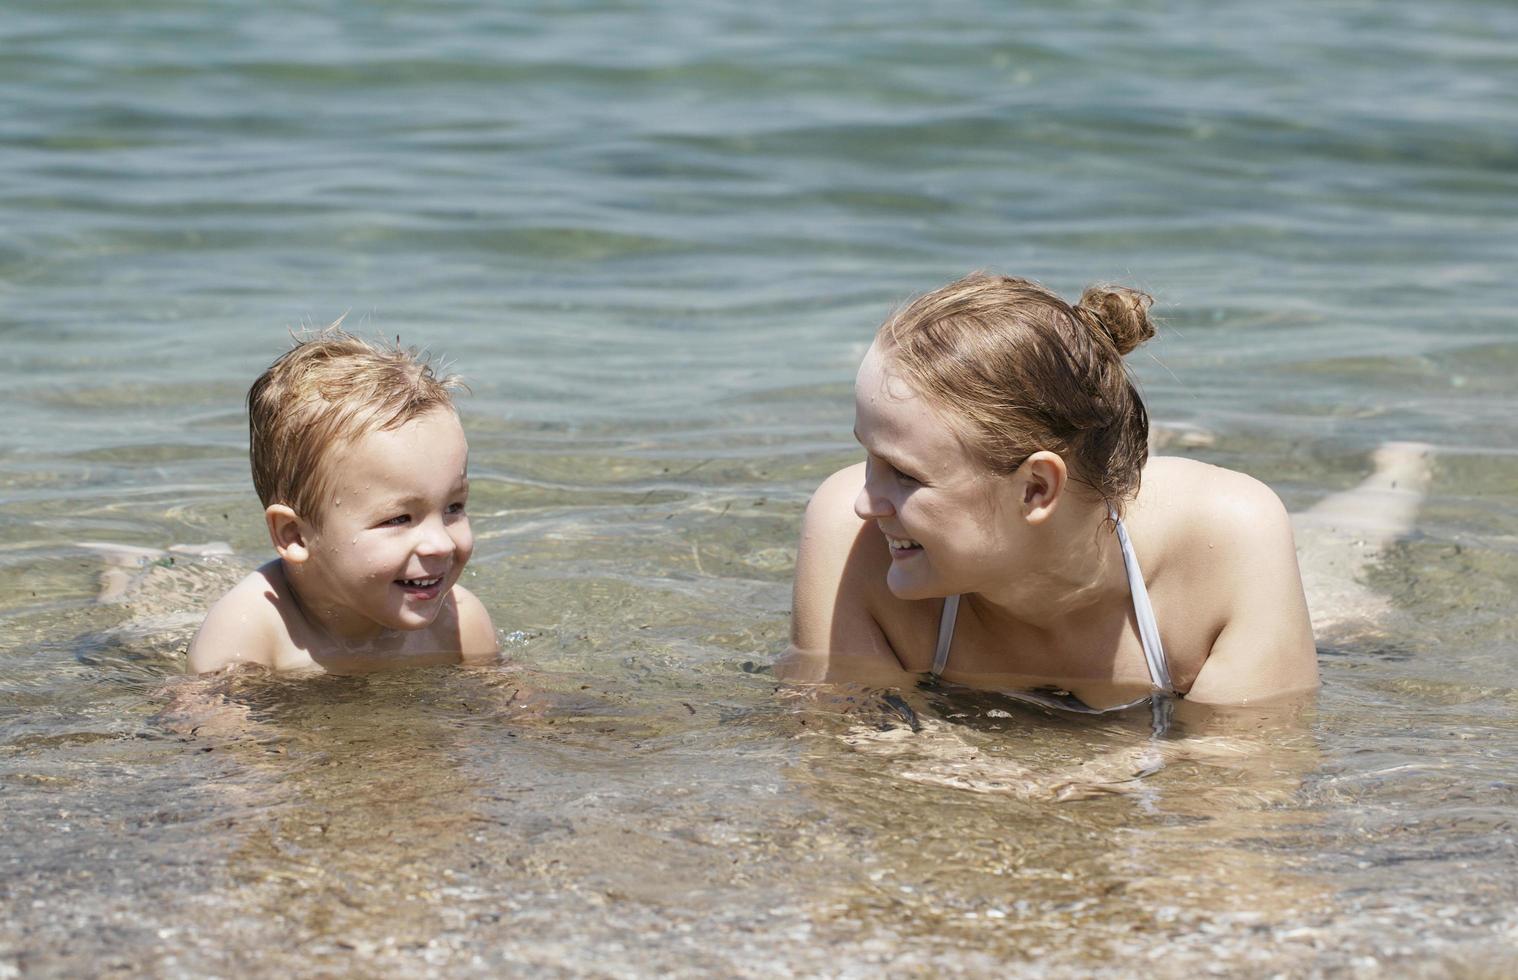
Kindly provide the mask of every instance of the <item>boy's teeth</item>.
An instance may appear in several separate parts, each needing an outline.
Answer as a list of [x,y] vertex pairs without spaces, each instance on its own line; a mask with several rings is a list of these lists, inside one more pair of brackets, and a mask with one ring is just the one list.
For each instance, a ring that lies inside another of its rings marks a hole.
[[412,587],[423,588],[429,587],[436,584],[441,581],[441,576],[437,577],[422,579],[410,579],[402,580],[402,584]]
[[907,549],[915,547],[921,547],[918,543],[910,539],[897,539],[888,537],[888,542],[891,548],[896,549]]

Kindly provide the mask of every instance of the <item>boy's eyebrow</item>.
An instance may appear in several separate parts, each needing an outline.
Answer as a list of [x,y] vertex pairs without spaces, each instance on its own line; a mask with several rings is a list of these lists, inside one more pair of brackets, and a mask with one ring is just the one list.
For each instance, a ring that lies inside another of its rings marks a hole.
[[[397,493],[390,496],[379,498],[376,503],[377,509],[389,509],[418,502],[421,498],[414,494]],[[468,491],[469,481],[467,475],[462,475],[450,488],[450,494],[459,491]]]

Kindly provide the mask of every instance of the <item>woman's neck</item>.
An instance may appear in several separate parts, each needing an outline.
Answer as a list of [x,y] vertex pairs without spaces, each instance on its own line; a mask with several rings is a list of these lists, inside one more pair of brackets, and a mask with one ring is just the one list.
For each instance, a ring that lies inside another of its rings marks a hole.
[[1127,604],[1128,588],[1121,550],[1104,502],[1067,499],[1044,523],[1024,526],[1015,565],[1002,580],[967,597],[983,622],[992,625],[1001,622],[1012,628],[1032,629],[1057,635],[1086,620],[1104,605],[1117,601]]

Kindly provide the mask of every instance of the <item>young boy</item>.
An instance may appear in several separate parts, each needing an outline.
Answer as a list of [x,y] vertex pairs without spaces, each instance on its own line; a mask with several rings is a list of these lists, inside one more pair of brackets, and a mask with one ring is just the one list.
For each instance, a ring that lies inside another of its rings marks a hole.
[[212,607],[189,649],[188,671],[203,673],[246,662],[278,670],[313,668],[347,674],[402,666],[487,661],[498,651],[494,628],[483,605],[457,582],[474,546],[467,515],[467,444],[450,397],[456,378],[438,379],[425,361],[402,349],[376,347],[334,327],[286,351],[253,385],[248,394],[251,470],[277,557],[244,579]]

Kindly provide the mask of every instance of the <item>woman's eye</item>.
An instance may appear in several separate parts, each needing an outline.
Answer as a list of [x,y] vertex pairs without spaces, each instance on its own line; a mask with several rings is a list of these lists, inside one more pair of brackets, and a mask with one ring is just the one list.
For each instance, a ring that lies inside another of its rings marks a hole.
[[915,486],[924,486],[923,482],[914,476],[901,470],[886,460],[871,455],[866,459],[869,466],[879,466],[892,475],[899,484]]

